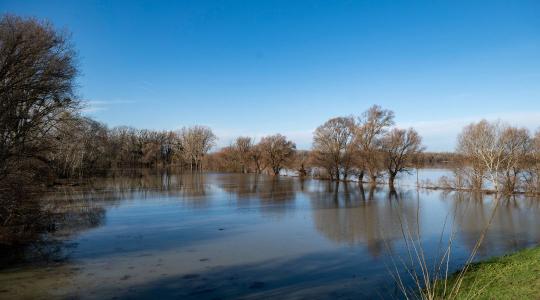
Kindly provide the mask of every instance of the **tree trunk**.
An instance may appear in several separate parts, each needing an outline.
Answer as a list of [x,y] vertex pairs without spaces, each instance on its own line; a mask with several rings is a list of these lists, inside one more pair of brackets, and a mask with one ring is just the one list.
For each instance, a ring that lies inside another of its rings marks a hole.
[[368,200],[373,200],[374,196],[375,188],[376,187],[372,185],[369,190],[368,196]]
[[364,188],[362,184],[360,184],[359,188],[360,192],[361,200],[364,201],[366,200]]
[[376,186],[377,184],[377,176],[373,175],[370,175],[371,178],[370,183],[372,186]]
[[389,182],[388,180],[390,190],[395,190],[395,186],[394,185],[396,174],[390,173],[389,176]]
[[307,171],[305,169],[304,164],[301,164],[301,166],[299,172],[300,177],[303,177],[307,175]]

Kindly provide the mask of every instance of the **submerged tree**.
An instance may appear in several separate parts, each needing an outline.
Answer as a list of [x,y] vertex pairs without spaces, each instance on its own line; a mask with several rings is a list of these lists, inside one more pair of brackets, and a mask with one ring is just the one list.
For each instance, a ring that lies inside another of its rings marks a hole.
[[313,154],[314,162],[325,169],[332,180],[340,180],[341,173],[346,181],[351,169],[354,156],[355,146],[356,125],[353,117],[337,117],[329,120],[315,130],[313,141]]
[[250,158],[253,163],[255,167],[256,171],[257,174],[261,174],[262,172],[266,167],[266,162],[263,155],[263,150],[260,144],[260,143],[253,146],[250,152]]
[[249,137],[238,137],[232,145],[232,149],[234,153],[235,158],[239,163],[241,167],[241,173],[249,173],[249,167],[251,159],[250,158],[253,146],[253,140]]
[[290,141],[284,136],[280,134],[276,134],[262,138],[258,145],[261,152],[263,161],[271,168],[274,175],[279,175],[281,170],[289,163],[294,156],[296,148],[295,142]]
[[303,150],[297,150],[294,157],[293,162],[293,167],[297,172],[300,177],[302,177],[306,176],[311,173],[311,156],[309,151]]
[[181,129],[179,133],[180,141],[185,159],[188,163],[190,167],[190,170],[202,170],[202,166],[201,163],[203,158],[214,145],[217,138],[210,128],[202,126],[195,126]]
[[415,130],[411,128],[407,130],[395,128],[384,136],[381,142],[384,159],[383,162],[388,172],[389,180],[389,185],[391,189],[394,189],[394,181],[399,172],[407,171],[410,166],[412,156],[422,151],[423,150],[421,137]]
[[503,165],[502,184],[503,188],[506,193],[512,193],[519,188],[520,178],[529,164],[528,157],[532,150],[533,146],[529,131],[525,128],[508,127],[504,132],[502,137],[505,148],[505,155],[510,156]]
[[390,126],[394,125],[394,113],[390,110],[384,109],[377,105],[374,105],[359,118],[359,128],[357,132],[357,138],[356,142],[359,149],[359,159],[357,160],[358,168],[360,169],[359,176],[360,183],[362,181],[365,169],[369,173],[371,184],[376,184],[377,178],[382,167],[380,162],[381,162],[380,154],[381,138]]
[[532,170],[528,173],[530,173],[529,180],[529,191],[540,193],[540,130],[538,130],[535,135],[532,143],[533,145],[532,156],[533,164]]
[[[467,157],[474,173],[481,174],[485,177],[493,184],[495,191],[501,191],[501,182],[504,175],[513,172],[517,169],[527,147],[528,141],[526,130],[514,128],[500,122],[490,122],[483,120],[477,123],[473,123],[465,127],[458,138],[458,142],[457,151]],[[481,184],[473,187],[478,188]]]

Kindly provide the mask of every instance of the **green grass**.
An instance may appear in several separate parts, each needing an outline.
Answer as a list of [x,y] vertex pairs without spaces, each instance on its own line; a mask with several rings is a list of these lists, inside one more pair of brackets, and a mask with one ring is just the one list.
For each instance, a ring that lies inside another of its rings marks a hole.
[[[471,264],[465,276],[458,294],[457,299],[540,299],[540,247],[530,249],[526,249],[513,254],[494,258],[479,263]],[[456,279],[454,275],[449,281],[448,286],[452,286]]]

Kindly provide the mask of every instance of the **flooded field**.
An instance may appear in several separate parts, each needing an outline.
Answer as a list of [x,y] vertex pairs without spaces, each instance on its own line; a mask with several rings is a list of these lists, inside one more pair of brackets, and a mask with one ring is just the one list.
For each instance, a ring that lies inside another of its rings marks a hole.
[[[451,269],[459,268],[466,259],[490,215],[493,205],[493,197],[460,193],[420,190],[415,189],[416,174],[401,179],[397,194],[391,194],[383,185],[374,190],[354,182],[337,184],[318,180],[237,174],[176,174],[147,173],[96,180],[86,186],[66,187],[39,197],[39,210],[50,224],[35,235],[33,241],[12,249],[5,249],[0,274],[0,299],[49,299],[60,298],[105,299],[171,298],[178,299],[258,299],[265,298],[288,299],[304,299],[397,298],[401,296],[392,277],[392,265],[396,258],[407,255],[402,233],[403,225],[418,225],[422,244],[428,258],[434,256],[438,250],[445,219],[448,223],[442,240],[447,240],[451,226],[456,230]],[[480,251],[478,259],[510,252],[540,243],[540,200],[520,196],[502,201],[495,214],[494,222]],[[420,170],[419,177],[423,178],[444,175],[443,170]]]

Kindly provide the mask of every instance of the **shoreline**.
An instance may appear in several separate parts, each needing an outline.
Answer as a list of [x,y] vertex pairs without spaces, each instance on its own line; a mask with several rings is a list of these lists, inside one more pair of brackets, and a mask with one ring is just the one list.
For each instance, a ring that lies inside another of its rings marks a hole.
[[[86,177],[76,178],[62,178],[56,179],[52,182],[45,184],[46,189],[54,189],[60,187],[76,187],[85,185],[85,181],[89,181],[109,177],[111,173],[120,172],[120,173],[144,170],[151,171],[161,171],[167,169],[160,167],[158,168],[119,168],[106,170],[100,175],[94,175]],[[292,177],[302,179],[309,179],[337,183],[352,183],[360,185],[359,181],[354,179],[338,180],[332,180],[328,178],[311,176],[304,176],[296,174],[280,174],[278,175],[234,172],[227,172],[211,170],[195,171],[184,170],[178,173],[217,173],[255,175],[259,175],[275,177]],[[422,184],[416,185],[404,184],[406,185],[400,185],[398,180],[395,185],[397,187],[406,187],[429,190],[448,192],[457,192],[478,193],[486,195],[492,195],[497,193],[495,190],[485,189],[478,190],[470,188],[460,188]],[[511,193],[503,192],[502,193],[509,196],[515,195],[532,196],[539,196],[540,192],[515,191]],[[374,187],[388,186],[388,182],[379,182]],[[361,186],[372,186],[372,183],[368,181],[362,181]],[[427,169],[432,169],[428,167]]]

